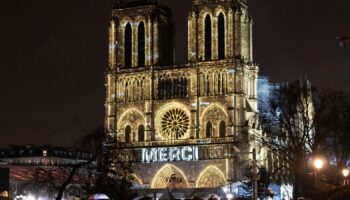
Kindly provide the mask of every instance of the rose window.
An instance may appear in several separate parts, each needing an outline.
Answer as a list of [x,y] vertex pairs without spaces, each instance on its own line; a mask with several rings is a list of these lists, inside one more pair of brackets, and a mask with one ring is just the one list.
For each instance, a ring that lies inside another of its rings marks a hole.
[[161,131],[164,136],[168,138],[174,139],[178,139],[183,137],[186,133],[188,129],[189,125],[189,118],[187,114],[182,110],[177,108],[173,108],[164,113],[161,119]]

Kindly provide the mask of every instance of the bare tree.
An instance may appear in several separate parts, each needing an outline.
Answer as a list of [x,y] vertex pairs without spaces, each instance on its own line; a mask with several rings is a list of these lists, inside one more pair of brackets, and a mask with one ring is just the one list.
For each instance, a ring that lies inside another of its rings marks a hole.
[[341,168],[345,166],[350,158],[350,136],[349,132],[350,128],[350,94],[346,92],[342,91],[338,91],[333,89],[324,89],[317,92],[316,98],[314,98],[316,102],[315,105],[316,117],[319,123],[317,123],[315,127],[318,134],[323,136],[318,142],[321,148],[318,150],[323,152],[321,153],[328,155],[329,159],[338,167]]
[[108,148],[103,145],[106,137],[106,134],[103,127],[99,127],[87,135],[81,137],[74,145],[76,152],[82,151],[91,152],[92,156],[89,160],[66,164],[64,166],[49,168],[38,168],[39,176],[33,180],[30,180],[25,186],[33,191],[36,187],[38,191],[43,189],[45,190],[54,196],[56,200],[61,200],[68,187],[72,184],[75,183],[79,184],[82,190],[83,190],[88,194],[101,193],[105,193],[112,199],[129,199],[133,194],[130,189],[132,180],[131,171],[131,162],[125,162],[125,157],[130,152],[117,148]]
[[77,173],[80,169],[91,164],[91,163],[95,161],[95,157],[91,157],[89,160],[80,162],[74,163],[65,164],[60,166],[40,167],[36,167],[34,170],[34,175],[33,179],[26,182],[21,185],[21,190],[28,190],[35,194],[38,194],[44,191],[46,195],[47,193],[52,199],[53,197],[57,200],[61,200],[63,196],[69,185],[78,179],[79,173]]
[[87,178],[84,185],[86,191],[91,194],[98,193],[104,193],[112,199],[131,199],[135,196],[131,189],[133,177],[132,174],[132,161],[131,157],[132,151],[129,149],[119,148],[124,145],[118,141],[114,141],[111,143],[106,143],[106,137],[107,135],[103,127],[100,127],[90,134],[85,136],[79,140],[81,144],[76,146],[82,146],[84,150],[93,149],[96,156],[97,163],[96,166],[88,171],[92,178]]
[[290,84],[282,84],[273,88],[270,92],[268,100],[261,103],[259,117],[262,129],[264,134],[256,140],[261,141],[261,144],[272,152],[283,163],[281,167],[288,171],[294,187],[294,198],[298,197],[302,194],[305,181],[308,158],[312,155],[315,143],[315,128],[314,111],[310,84],[306,81],[296,81]]

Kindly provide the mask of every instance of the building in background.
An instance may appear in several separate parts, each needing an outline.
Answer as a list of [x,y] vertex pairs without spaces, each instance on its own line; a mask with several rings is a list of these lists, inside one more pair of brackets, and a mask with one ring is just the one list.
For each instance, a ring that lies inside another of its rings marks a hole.
[[246,0],[194,0],[188,16],[188,64],[173,64],[174,25],[171,11],[154,0],[119,2],[114,5],[109,30],[109,63],[105,74],[106,96],[105,106],[106,110],[105,126],[112,144],[133,151],[134,172],[135,181],[139,188],[159,190],[169,188],[193,189],[210,188],[219,193],[222,188],[245,178],[244,174],[251,158],[252,148],[258,149],[258,161],[267,154],[251,137],[255,134],[260,134],[256,117],[257,109],[257,83],[259,67],[253,63],[252,20]]
[[[70,172],[70,165],[89,161],[92,157],[92,153],[75,151],[63,147],[43,146],[29,146],[12,146],[0,149],[0,175],[6,177],[6,171],[9,173],[7,174],[9,182],[4,182],[1,178],[0,185],[0,193],[2,192],[1,188],[4,184],[9,183],[7,190],[11,199],[18,197],[22,198],[30,195],[37,199],[41,198],[48,199],[52,199],[54,198],[50,192],[55,192],[55,190],[51,191],[52,188],[47,188],[44,186],[48,186],[56,181],[58,184],[63,182]],[[65,198],[71,199],[80,194],[77,189],[82,181],[81,179],[84,175],[84,169],[79,169],[72,182],[68,188],[68,192],[65,194]]]

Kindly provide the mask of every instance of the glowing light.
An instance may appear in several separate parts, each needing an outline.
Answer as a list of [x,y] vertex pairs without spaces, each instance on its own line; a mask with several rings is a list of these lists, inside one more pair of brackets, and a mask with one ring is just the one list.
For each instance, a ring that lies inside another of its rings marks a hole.
[[230,193],[226,195],[227,199],[233,199],[233,194]]
[[[199,105],[207,106],[211,103],[208,102],[200,102]],[[193,103],[192,105],[194,108],[197,104],[198,103]]]
[[35,197],[32,195],[30,194],[24,199],[29,200],[35,200]]
[[133,173],[132,175],[134,179],[134,183],[136,180],[136,183],[140,184],[138,185],[143,185],[143,181],[135,174]]
[[43,156],[46,157],[47,155],[47,150],[43,150]]
[[186,146],[182,147],[177,147],[157,148],[143,148],[142,151],[142,162],[147,163],[154,162],[158,162],[179,161],[193,161],[198,160],[198,147],[196,146]]
[[225,70],[229,73],[235,73],[236,70],[234,69],[229,69],[229,68]]
[[323,167],[324,163],[324,161],[322,159],[316,158],[313,162],[314,167],[317,169],[321,169]]
[[109,200],[109,197],[107,195],[103,194],[93,194],[95,195],[91,195],[89,198],[89,200]]
[[346,178],[349,174],[349,170],[347,169],[343,169],[342,172],[343,176]]

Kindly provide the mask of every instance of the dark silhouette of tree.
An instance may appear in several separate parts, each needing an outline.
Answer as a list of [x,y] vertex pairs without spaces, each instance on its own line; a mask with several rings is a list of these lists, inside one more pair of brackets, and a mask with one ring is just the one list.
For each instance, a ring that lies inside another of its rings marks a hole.
[[318,135],[323,137],[318,137],[319,140],[317,141],[319,148],[316,150],[326,156],[333,166],[330,167],[334,170],[329,170],[326,177],[328,183],[334,184],[336,185],[340,183],[343,178],[340,172],[347,164],[350,158],[350,136],[349,132],[350,128],[350,94],[347,92],[330,89],[324,89],[317,91],[315,97],[315,110],[316,114],[315,117],[318,121],[315,127]]
[[[124,162],[127,152],[120,149],[110,149],[105,146],[106,134],[103,127],[99,127],[87,135],[81,137],[74,145],[75,151],[87,151],[92,153],[91,159],[75,163],[71,163],[49,169],[45,168],[37,168],[37,172],[38,176],[35,176],[34,179],[25,184],[24,187],[28,188],[32,191],[40,192],[40,190],[44,190],[57,200],[61,200],[64,194],[72,183],[78,183],[81,191],[88,195],[99,193],[104,193],[112,199],[132,199],[133,195],[130,189],[132,180],[131,171],[131,163]],[[124,157],[124,161],[120,159]],[[56,177],[58,173],[60,177]]]
[[95,157],[92,157],[89,161],[83,162],[82,162],[75,164],[67,165],[66,168],[71,168],[70,172],[68,176],[64,181],[58,188],[58,193],[55,199],[57,200],[61,200],[66,189],[69,184],[71,183],[76,172],[79,168],[86,166],[92,163],[95,159]]
[[107,135],[103,127],[100,127],[94,131],[90,134],[82,137],[83,138],[79,140],[80,144],[80,149],[86,150],[91,149],[96,156],[97,163],[94,167],[89,169],[89,176],[85,177],[86,179],[84,187],[87,193],[90,194],[102,193],[107,195],[111,199],[118,200],[131,199],[136,196],[131,190],[132,183],[133,177],[132,178],[131,162],[127,161],[128,156],[131,151],[120,149],[122,148],[116,148],[118,145],[118,141],[112,145],[106,143],[107,139]]
[[131,162],[126,161],[125,155],[129,154],[129,151],[120,149],[110,148],[105,148],[104,155],[102,159],[102,164],[98,165],[96,177],[95,176],[93,187],[91,187],[89,192],[92,194],[95,193],[102,193],[107,195],[111,199],[120,200],[129,199],[133,199],[135,196],[131,189],[133,177],[132,178]]
[[325,89],[318,92],[317,99],[317,104],[315,104],[316,117],[318,117],[320,123],[317,124],[316,128],[317,134],[323,135],[323,139],[319,141],[321,148],[323,152],[328,154],[331,160],[334,160],[337,166],[341,167],[345,166],[350,157],[350,136],[349,132],[350,128],[350,94],[343,91],[339,91],[331,89]]
[[[350,157],[350,135],[348,131],[350,127],[350,96],[347,92],[328,89],[317,90],[316,88],[311,88],[310,84],[306,81],[297,81],[290,84],[284,84],[273,88],[270,94],[268,101],[261,103],[259,117],[261,126],[264,134],[258,140],[268,149],[275,154],[282,165],[279,166],[289,173],[289,180],[294,184],[294,192],[293,196],[296,198],[302,194],[309,185],[310,180],[307,180],[308,166],[308,162],[312,156],[321,154],[327,156],[329,161],[333,161],[338,167],[338,172],[346,164]],[[340,173],[338,173],[339,179],[341,178]]]
[[303,191],[307,169],[307,161],[311,156],[314,148],[315,134],[314,130],[315,126],[314,115],[314,111],[311,92],[311,87],[308,81],[296,81],[290,84],[282,84],[272,89],[269,98],[266,102],[261,102],[259,117],[263,135],[257,139],[261,144],[276,155],[282,165],[279,166],[290,173],[290,182],[292,182],[294,187],[294,198],[299,197]]

